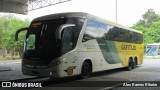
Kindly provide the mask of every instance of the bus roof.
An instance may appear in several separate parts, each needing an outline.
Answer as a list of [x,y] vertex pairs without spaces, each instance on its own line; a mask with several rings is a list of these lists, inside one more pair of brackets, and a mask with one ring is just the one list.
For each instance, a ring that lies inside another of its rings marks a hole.
[[87,17],[87,13],[77,12],[70,12],[66,13],[60,13],[47,15],[39,17],[33,20],[36,21],[40,21],[53,19],[58,18],[72,17],[79,17],[86,18]]
[[143,32],[127,27],[126,27],[117,23],[112,22],[98,17],[87,13],[81,12],[69,12],[65,13],[60,13],[48,15],[39,17],[34,19],[33,21],[38,21],[49,20],[57,18],[73,17],[78,17],[87,18],[91,18],[96,20],[99,21],[106,23],[110,25],[116,26],[121,28],[135,32],[143,34],[141,33]]
[[151,44],[146,44],[149,45],[160,45],[160,43],[153,43]]

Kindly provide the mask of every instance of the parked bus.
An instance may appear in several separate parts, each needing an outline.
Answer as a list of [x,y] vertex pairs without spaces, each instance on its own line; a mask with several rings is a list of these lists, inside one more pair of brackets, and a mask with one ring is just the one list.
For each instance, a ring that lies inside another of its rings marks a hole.
[[22,62],[22,71],[24,75],[39,76],[62,77],[72,76],[75,75],[79,75],[83,78],[89,77],[92,72],[96,72],[106,70],[118,68],[122,67],[126,67],[130,70],[134,68],[139,64],[142,64],[143,60],[144,49],[143,40],[143,36],[142,32],[122,26],[120,25],[100,18],[86,13],[81,13],[75,12],[77,13],[62,13],[49,15],[40,17],[33,20],[28,28],[23,28],[17,31],[15,35],[17,41],[19,32],[26,30],[27,31],[26,36],[24,42],[24,50]]
[[160,55],[160,43],[151,43],[153,44],[148,44],[146,47],[145,52],[146,56],[156,56]]

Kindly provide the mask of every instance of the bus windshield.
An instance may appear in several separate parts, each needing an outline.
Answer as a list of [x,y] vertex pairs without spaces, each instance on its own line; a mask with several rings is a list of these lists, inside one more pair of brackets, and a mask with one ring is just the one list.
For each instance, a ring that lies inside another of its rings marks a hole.
[[[26,36],[25,45],[24,50],[25,50],[24,54],[24,58],[44,60],[45,59],[47,64],[47,60],[48,62],[48,63],[57,57],[58,57],[63,53],[62,49],[64,45],[62,44],[65,43],[66,45],[66,40],[58,40],[56,38],[56,31],[59,26],[63,24],[75,24],[74,28],[68,28],[75,34],[71,38],[75,38],[71,41],[74,43],[74,47],[76,45],[78,38],[80,32],[83,25],[84,19],[75,17],[71,17],[73,18],[62,18],[51,20],[44,21],[40,21],[32,22]],[[70,38],[70,37],[69,34],[66,33],[68,35],[63,35],[65,34],[65,31],[62,32],[62,37],[66,38]],[[66,52],[66,49],[65,50]]]

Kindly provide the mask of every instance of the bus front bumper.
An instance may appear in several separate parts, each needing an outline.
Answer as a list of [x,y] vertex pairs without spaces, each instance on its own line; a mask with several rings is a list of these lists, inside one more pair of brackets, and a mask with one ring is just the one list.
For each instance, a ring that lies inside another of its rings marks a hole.
[[47,68],[42,69],[38,68],[34,69],[36,68],[30,68],[23,66],[22,67],[22,72],[24,75],[35,76],[45,76],[49,77],[47,76],[52,77],[56,77],[57,78],[62,77],[60,73],[61,67],[60,69],[60,65],[56,66],[55,66]]

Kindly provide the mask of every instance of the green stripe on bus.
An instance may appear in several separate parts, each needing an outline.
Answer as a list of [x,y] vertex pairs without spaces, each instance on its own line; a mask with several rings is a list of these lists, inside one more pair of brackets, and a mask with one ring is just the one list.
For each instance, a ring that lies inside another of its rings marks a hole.
[[120,63],[121,61],[121,60],[116,47],[114,42],[113,41],[101,40],[97,40],[97,41],[102,52],[103,56],[107,63],[112,64]]

